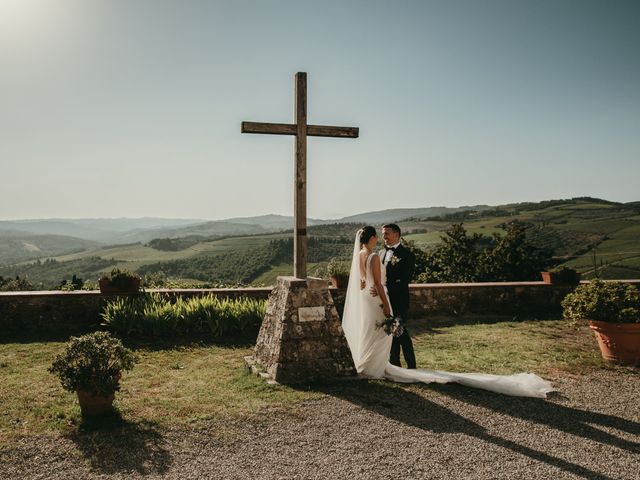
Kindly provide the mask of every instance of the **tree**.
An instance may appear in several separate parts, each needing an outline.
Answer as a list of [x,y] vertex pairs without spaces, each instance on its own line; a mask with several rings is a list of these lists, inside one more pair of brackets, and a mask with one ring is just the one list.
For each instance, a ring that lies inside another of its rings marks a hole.
[[427,266],[422,274],[418,277],[419,281],[429,283],[452,282],[473,282],[478,280],[477,266],[482,235],[475,233],[469,236],[461,223],[452,225],[445,233],[440,244],[431,251],[426,253],[425,262]]
[[481,281],[521,281],[537,279],[540,271],[544,270],[551,264],[552,252],[548,250],[536,248],[527,241],[526,233],[527,227],[521,222],[515,221],[503,226],[505,235],[493,234],[493,245],[483,251],[479,257],[478,268],[478,276]]
[[402,242],[404,247],[408,249],[414,256],[415,262],[413,276],[413,280],[417,281],[420,275],[427,270],[428,266],[428,258],[427,253],[423,250],[416,246],[415,242],[410,240],[405,240],[403,237]]
[[527,229],[525,224],[516,221],[503,226],[504,235],[494,234],[491,238],[477,233],[469,235],[462,224],[454,224],[445,233],[440,244],[425,254],[426,267],[418,277],[418,281],[428,283],[454,282],[509,281],[521,281],[537,279],[540,272],[552,263],[551,250],[535,248],[527,239],[526,233]]

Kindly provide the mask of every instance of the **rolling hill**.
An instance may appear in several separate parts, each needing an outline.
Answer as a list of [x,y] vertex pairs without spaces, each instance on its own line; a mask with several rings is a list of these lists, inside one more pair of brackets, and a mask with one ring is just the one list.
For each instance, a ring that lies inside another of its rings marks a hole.
[[8,265],[44,257],[52,257],[92,249],[99,245],[95,242],[70,236],[45,234],[38,235],[27,232],[16,230],[7,230],[0,234],[0,265]]
[[[428,249],[439,242],[443,231],[454,223],[463,222],[467,231],[490,235],[502,233],[501,225],[516,220],[530,224],[529,239],[535,245],[553,250],[558,263],[577,268],[588,279],[596,273],[605,278],[640,278],[640,201],[626,204],[591,198],[578,198],[534,203],[521,203],[489,207],[485,206],[475,207],[388,210],[349,217],[333,223],[321,221],[310,227],[310,270],[321,269],[332,256],[347,258],[351,251],[354,231],[365,223],[376,224],[395,221],[402,226],[406,239],[414,241],[420,248]],[[291,240],[291,230],[282,229],[292,218],[273,215],[140,230],[143,240],[120,245],[102,246],[87,246],[67,238],[64,245],[73,251],[48,253],[53,261],[32,263],[28,255],[18,258],[13,265],[0,268],[0,275],[6,277],[18,275],[25,276],[45,288],[57,285],[62,278],[69,278],[75,273],[83,278],[95,280],[102,273],[116,266],[149,274],[165,272],[171,277],[210,283],[271,283],[277,274],[292,272],[291,259],[280,242]],[[4,243],[12,237],[29,254],[23,233],[5,229]],[[354,218],[364,219],[350,223],[343,222]]]
[[120,236],[132,230],[151,229],[166,227],[176,227],[204,222],[201,220],[151,218],[139,218],[135,219],[122,218],[118,219],[44,219],[0,221],[0,236],[13,230],[39,235],[46,235],[51,234],[56,235],[69,236],[101,243],[117,243]]
[[334,221],[340,223],[358,223],[376,225],[381,225],[385,223],[401,222],[408,219],[436,217],[453,213],[467,211],[481,211],[493,208],[485,205],[479,205],[477,206],[465,206],[453,208],[447,207],[411,208],[401,209],[390,209],[363,213],[345,217]]
[[439,241],[442,229],[455,222],[463,222],[468,231],[488,235],[501,232],[500,225],[515,220],[526,222],[536,226],[530,232],[530,240],[538,246],[551,248],[561,264],[577,269],[586,278],[592,278],[596,273],[604,278],[640,278],[640,209],[638,202],[618,203],[589,197],[536,203],[525,203],[505,205],[480,212],[467,212],[429,220],[432,229],[427,232],[406,236],[425,249]]

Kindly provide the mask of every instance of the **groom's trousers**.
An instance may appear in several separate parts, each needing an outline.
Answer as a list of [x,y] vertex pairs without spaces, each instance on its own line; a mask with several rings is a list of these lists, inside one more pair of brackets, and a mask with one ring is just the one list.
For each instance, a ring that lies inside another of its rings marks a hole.
[[390,353],[389,363],[398,366],[402,366],[400,362],[400,351],[402,351],[406,363],[406,367],[412,369],[416,368],[416,361],[412,341],[406,326],[408,316],[410,299],[409,294],[408,284],[401,284],[397,283],[388,285],[389,300],[391,304],[394,314],[402,318],[405,327],[402,335],[398,337],[393,337]]
[[405,361],[407,365],[407,368],[412,369],[416,368],[416,362],[414,350],[410,336],[405,326],[403,334],[399,337],[393,337],[390,353],[390,363],[397,366],[401,367],[400,358],[400,351],[402,350]]

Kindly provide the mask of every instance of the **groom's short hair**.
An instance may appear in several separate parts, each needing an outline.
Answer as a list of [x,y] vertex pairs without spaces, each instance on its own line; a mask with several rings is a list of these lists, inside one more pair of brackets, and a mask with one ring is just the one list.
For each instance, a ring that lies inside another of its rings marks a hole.
[[396,224],[390,223],[392,224],[387,224],[383,225],[383,228],[389,229],[393,231],[399,235],[401,235],[401,231],[400,227]]

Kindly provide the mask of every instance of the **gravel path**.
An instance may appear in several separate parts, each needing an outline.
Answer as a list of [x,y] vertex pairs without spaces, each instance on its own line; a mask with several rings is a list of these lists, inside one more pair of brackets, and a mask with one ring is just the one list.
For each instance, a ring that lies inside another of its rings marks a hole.
[[379,382],[352,382],[324,388],[327,396],[304,404],[295,411],[265,411],[252,422],[219,421],[206,430],[158,430],[135,426],[69,438],[29,437],[0,450],[0,478],[23,479],[123,478],[230,479],[398,479],[619,479],[640,480],[640,372],[625,372],[598,371],[584,376],[563,376],[552,380],[560,392],[547,400],[512,398],[452,385],[438,386],[401,386]]

